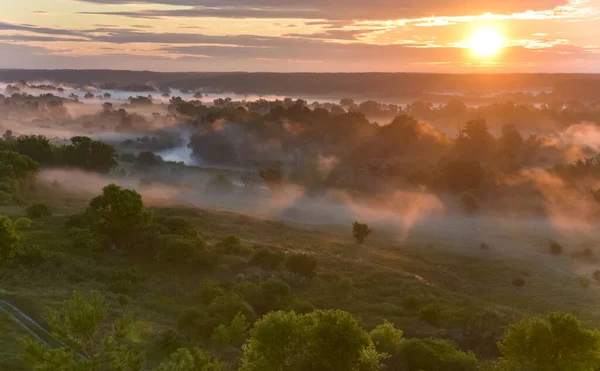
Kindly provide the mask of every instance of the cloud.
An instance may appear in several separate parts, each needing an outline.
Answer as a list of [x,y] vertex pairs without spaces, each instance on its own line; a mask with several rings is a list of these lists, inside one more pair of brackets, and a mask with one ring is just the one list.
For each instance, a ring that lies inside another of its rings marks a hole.
[[470,0],[458,2],[443,0],[373,0],[369,1],[357,0],[307,0],[300,2],[292,0],[129,0],[78,0],[96,4],[139,4],[170,6],[174,9],[150,9],[135,11],[109,12],[88,12],[95,14],[117,15],[141,18],[166,17],[211,17],[234,18],[273,18],[349,20],[377,20],[400,19],[410,17],[426,17],[434,15],[474,15],[487,13],[508,14],[529,11],[546,10],[569,4],[567,0]]

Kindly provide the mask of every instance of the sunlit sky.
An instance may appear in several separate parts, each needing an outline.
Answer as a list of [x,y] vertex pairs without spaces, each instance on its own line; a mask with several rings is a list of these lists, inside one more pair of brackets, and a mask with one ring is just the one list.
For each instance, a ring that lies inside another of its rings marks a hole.
[[0,4],[0,68],[90,68],[177,71],[324,71],[491,72],[600,72],[600,0],[302,0],[3,0]]

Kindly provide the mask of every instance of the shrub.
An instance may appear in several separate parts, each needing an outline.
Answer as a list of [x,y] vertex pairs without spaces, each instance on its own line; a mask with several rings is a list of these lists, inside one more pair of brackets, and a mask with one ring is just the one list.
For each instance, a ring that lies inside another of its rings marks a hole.
[[266,270],[274,270],[280,268],[285,258],[284,254],[280,252],[272,250],[265,248],[259,250],[254,253],[249,262],[251,264],[262,268]]
[[219,319],[219,323],[224,324],[230,323],[238,313],[242,313],[250,322],[255,318],[255,314],[253,308],[239,296],[234,294],[227,295],[215,298],[209,306],[208,311],[209,315]]
[[512,280],[513,287],[514,286],[518,288],[522,288],[521,287],[525,286],[525,282],[524,279],[520,278],[516,278]]
[[171,353],[181,348],[184,344],[185,340],[176,330],[172,329],[167,329],[162,331],[158,334],[157,345],[159,349],[167,353]]
[[122,306],[126,306],[130,304],[130,300],[128,296],[124,295],[119,295],[117,298],[118,303]]
[[421,300],[415,296],[411,295],[406,297],[402,300],[402,304],[403,308],[409,311],[416,311],[419,307],[421,303]]
[[408,339],[403,342],[400,354],[400,358],[406,366],[408,370],[433,370],[456,371],[477,370],[477,358],[470,352],[465,353],[456,347],[452,342],[441,339]]
[[198,237],[198,232],[191,222],[183,218],[179,217],[175,217],[171,218],[158,218],[155,220],[155,224],[158,224],[163,227],[168,231],[168,234],[172,234],[181,236],[192,237]]
[[229,236],[222,239],[214,246],[218,251],[225,254],[237,254],[244,253],[246,250],[242,244],[239,238],[235,236]]
[[180,236],[166,235],[161,238],[162,242],[159,246],[155,254],[156,261],[168,263],[190,264],[196,264],[202,257],[206,250],[203,239],[197,238],[187,238]]
[[600,270],[595,270],[592,274],[592,276],[595,280],[600,281]]
[[177,329],[191,338],[199,338],[206,339],[212,334],[213,330],[219,323],[218,319],[213,316],[211,316],[205,311],[201,311],[195,308],[191,308],[182,312],[177,321]]
[[201,302],[205,305],[209,305],[215,298],[225,295],[225,292],[218,283],[212,280],[202,280],[199,285],[197,293],[199,297]]
[[440,307],[434,304],[429,304],[420,308],[419,313],[419,318],[425,322],[436,327],[439,323],[440,317]]
[[559,243],[555,241],[551,241],[550,244],[550,252],[554,255],[560,255],[563,251],[563,247]]
[[304,254],[294,254],[287,257],[285,264],[286,269],[296,275],[309,279],[314,277],[316,272],[317,264],[316,258],[310,255]]
[[251,301],[258,314],[265,314],[271,311],[280,310],[285,308],[289,305],[293,298],[292,291],[288,284],[278,279],[268,279],[260,284],[260,295]]
[[353,235],[359,244],[365,243],[364,242],[367,236],[372,233],[372,231],[367,224],[361,223],[360,224],[358,221],[353,223]]
[[490,246],[489,245],[485,243],[481,243],[480,248],[480,249],[485,250],[489,250],[490,248]]
[[43,218],[52,216],[52,211],[51,207],[45,204],[33,204],[26,209],[26,212],[29,218]]
[[20,239],[15,230],[13,222],[8,218],[4,216],[0,215],[0,264],[1,264],[15,257],[21,248]]
[[522,278],[518,277],[512,280],[513,287],[514,286],[520,288],[524,286],[525,286],[525,280]]
[[18,218],[14,223],[16,229],[19,230],[25,230],[30,228],[32,224],[32,223],[31,219],[23,217],[22,218]]

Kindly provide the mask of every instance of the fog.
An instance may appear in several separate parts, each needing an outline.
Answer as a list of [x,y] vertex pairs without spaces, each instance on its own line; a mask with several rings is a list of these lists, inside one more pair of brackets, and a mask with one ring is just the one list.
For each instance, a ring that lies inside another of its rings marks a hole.
[[[119,165],[106,175],[48,166],[39,173],[40,188],[57,194],[64,199],[71,197],[91,198],[110,182],[138,191],[150,206],[185,205],[233,212],[320,228],[349,229],[354,221],[367,222],[375,232],[392,236],[393,243],[441,246],[481,256],[481,243],[492,247],[485,255],[547,260],[547,247],[550,240],[565,241],[571,253],[595,246],[600,205],[592,192],[600,188],[595,165],[574,162],[596,157],[600,151],[600,131],[594,106],[552,108],[508,103],[504,106],[394,104],[371,102],[367,105],[339,102],[344,97],[308,97],[308,103],[275,95],[255,96],[166,89],[135,92],[37,81],[20,87],[20,95],[7,97],[0,109],[0,129],[12,131],[12,135],[43,135],[60,145],[74,136],[84,135],[113,145],[119,157]],[[446,159],[466,155],[484,166],[477,187],[463,188],[464,178],[471,176],[470,170],[459,169],[457,174],[447,174]],[[261,169],[278,165],[285,177],[276,188],[258,175]],[[464,122],[483,117],[488,123],[490,135],[468,127]],[[136,158],[141,152],[152,152],[158,163],[141,165]],[[569,274],[588,266],[571,262],[573,269],[548,264]],[[225,179],[225,189],[213,189],[218,174]],[[513,124],[519,135],[506,131],[507,124]],[[153,96],[147,101],[128,98]],[[54,86],[47,91],[33,86]],[[371,117],[382,117],[375,125]],[[130,160],[120,160],[123,155],[130,155]],[[456,190],[448,181],[460,185]],[[41,96],[50,92],[55,98]],[[0,89],[11,90],[6,83]],[[93,97],[82,97],[88,91]]]

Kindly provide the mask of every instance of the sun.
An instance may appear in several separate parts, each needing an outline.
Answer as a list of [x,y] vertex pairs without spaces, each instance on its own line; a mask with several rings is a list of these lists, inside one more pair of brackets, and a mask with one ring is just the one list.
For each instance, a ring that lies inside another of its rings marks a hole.
[[469,46],[474,55],[481,57],[491,57],[497,54],[503,47],[505,42],[505,38],[500,33],[493,29],[487,28],[483,28],[476,31],[471,38],[469,42]]

